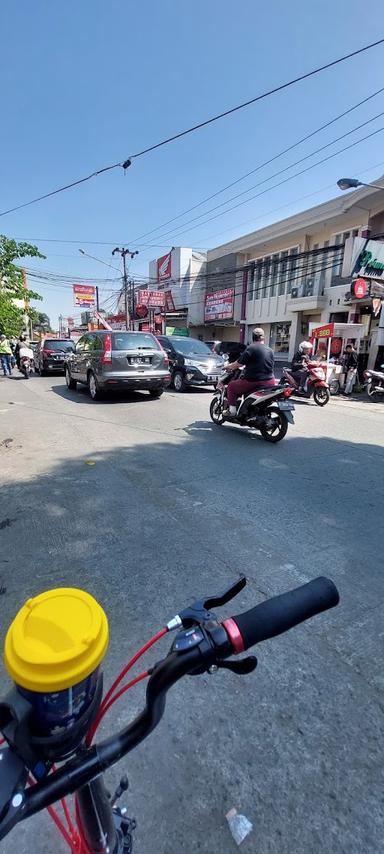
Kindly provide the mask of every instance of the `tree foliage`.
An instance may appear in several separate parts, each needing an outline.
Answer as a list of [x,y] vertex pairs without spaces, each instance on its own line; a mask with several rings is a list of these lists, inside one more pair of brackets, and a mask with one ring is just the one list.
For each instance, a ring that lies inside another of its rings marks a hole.
[[[36,246],[23,242],[18,242],[0,234],[0,331],[8,336],[20,334],[25,324],[25,315],[31,316],[37,314],[29,305],[30,300],[42,300],[41,296],[37,293],[24,287],[22,268],[13,262],[25,257],[33,257],[44,258]],[[17,300],[25,301],[26,309],[22,308],[17,305]]]

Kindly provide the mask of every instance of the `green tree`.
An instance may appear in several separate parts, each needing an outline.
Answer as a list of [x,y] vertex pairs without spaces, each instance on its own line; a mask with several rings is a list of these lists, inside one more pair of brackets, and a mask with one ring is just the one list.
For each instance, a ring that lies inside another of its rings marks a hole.
[[50,319],[46,313],[40,312],[35,311],[35,318],[33,318],[33,323],[34,329],[40,331],[45,332],[50,331],[51,328]]
[[[14,263],[18,258],[33,257],[44,258],[36,246],[23,242],[18,242],[0,234],[0,331],[8,336],[21,334],[25,321],[25,315],[34,316],[36,312],[29,307],[30,300],[42,300],[41,296],[37,293],[24,287],[22,268]],[[15,305],[15,300],[23,300],[26,304],[26,310]]]

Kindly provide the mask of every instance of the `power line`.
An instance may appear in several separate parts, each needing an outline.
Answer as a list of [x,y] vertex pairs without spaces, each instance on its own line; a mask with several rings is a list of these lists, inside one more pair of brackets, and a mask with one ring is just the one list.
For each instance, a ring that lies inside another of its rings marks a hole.
[[336,59],[264,92],[255,97],[211,117],[178,133],[164,139],[131,155],[122,161],[106,166],[68,184],[0,213],[0,217],[21,209],[65,191],[88,181],[92,178],[119,167],[125,170],[131,165],[131,161],[179,139],[262,100],[324,71],[384,43],[384,38],[380,39],[361,48],[344,55]]
[[[370,138],[383,131],[384,126],[371,133],[333,153],[324,158],[275,184],[248,198],[213,216],[186,229],[178,231],[176,235],[178,238],[181,234],[188,233],[194,229],[204,225],[209,222],[224,215],[241,206],[248,203],[270,191],[281,186],[286,183],[335,157],[344,152],[360,144]],[[265,180],[270,180],[275,176],[271,176]],[[281,170],[280,174],[285,170]],[[183,229],[183,225],[179,227]],[[260,183],[266,183],[264,181]]]
[[[179,231],[189,224],[226,205],[240,197],[245,195],[260,186],[305,161],[333,145],[369,124],[384,115],[383,111],[358,125],[336,138],[297,160],[254,185],[222,202],[201,214],[176,227],[176,231],[171,231],[165,232],[160,235],[160,239],[169,235],[177,235]],[[245,199],[244,204],[249,200]],[[358,141],[363,141],[364,139]]]
[[299,140],[281,151],[269,159],[217,191],[169,220],[137,237],[131,241],[135,243],[148,236],[189,213],[221,194],[262,169],[319,133],[323,130],[335,123],[384,91],[384,86],[367,97],[333,118]]

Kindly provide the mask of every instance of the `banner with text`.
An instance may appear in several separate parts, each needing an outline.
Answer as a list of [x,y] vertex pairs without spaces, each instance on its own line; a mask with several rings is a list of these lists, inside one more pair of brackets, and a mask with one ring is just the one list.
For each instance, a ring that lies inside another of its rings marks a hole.
[[232,288],[227,288],[206,295],[205,302],[205,322],[232,319],[233,317],[234,289]]
[[163,291],[159,291],[139,290],[137,300],[137,304],[144,305],[150,307],[159,307],[161,308],[165,306],[165,294]]
[[75,306],[80,307],[84,307],[88,308],[96,306],[96,288],[93,286],[74,284],[73,287],[74,302]]

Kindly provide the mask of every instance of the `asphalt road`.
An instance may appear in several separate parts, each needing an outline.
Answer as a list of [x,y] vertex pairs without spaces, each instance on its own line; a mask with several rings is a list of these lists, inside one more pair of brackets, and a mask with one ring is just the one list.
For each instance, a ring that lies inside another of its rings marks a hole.
[[[52,586],[82,585],[99,599],[110,617],[111,643],[105,667],[107,685],[133,651],[182,607],[199,595],[218,591],[242,571],[250,580],[245,592],[224,611],[229,615],[321,574],[328,574],[340,586],[341,606],[259,647],[257,672],[242,678],[226,672],[183,680],[169,696],[165,717],[157,730],[109,776],[112,785],[126,768],[132,785],[127,810],[137,818],[136,851],[148,854],[229,854],[236,849],[224,816],[233,805],[253,822],[253,831],[242,844],[243,854],[306,854],[310,852],[382,852],[384,831],[382,742],[384,698],[382,601],[384,589],[382,528],[384,405],[334,400],[324,409],[298,402],[295,423],[279,446],[273,446],[234,427],[215,428],[208,419],[210,392],[167,393],[157,402],[145,394],[93,403],[85,391],[67,392],[62,377],[0,380],[0,581],[7,591],[1,595],[1,635],[24,599]],[[64,851],[47,816],[41,815],[18,827],[0,846],[1,854],[43,852]],[[107,718],[102,733],[112,732],[134,716],[143,702],[144,689],[137,685]],[[169,646],[165,641],[147,659],[153,663]]]

